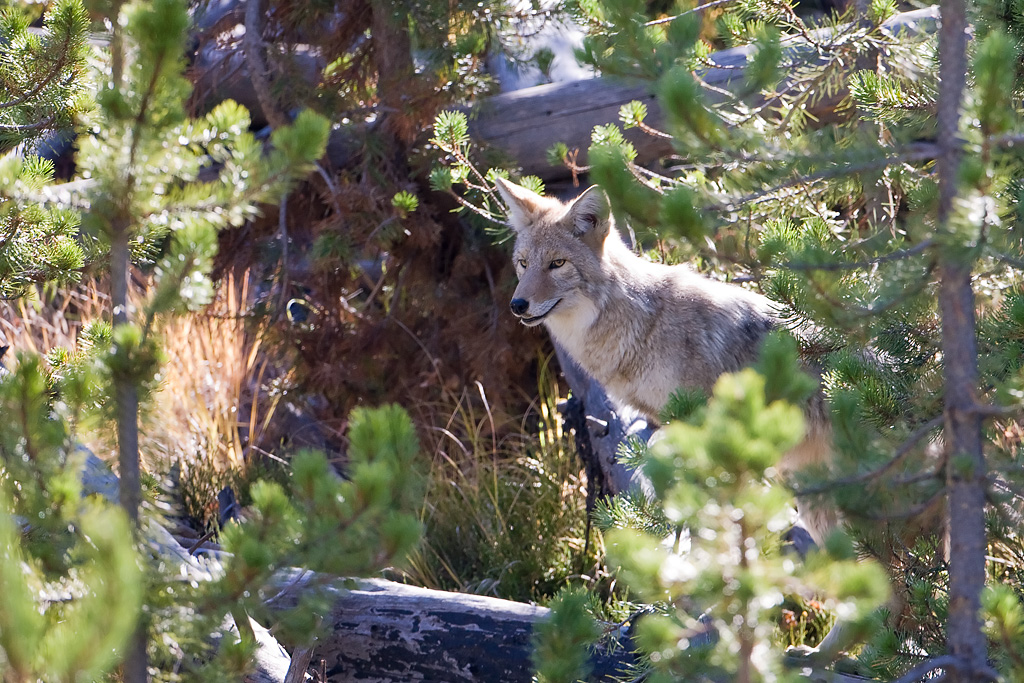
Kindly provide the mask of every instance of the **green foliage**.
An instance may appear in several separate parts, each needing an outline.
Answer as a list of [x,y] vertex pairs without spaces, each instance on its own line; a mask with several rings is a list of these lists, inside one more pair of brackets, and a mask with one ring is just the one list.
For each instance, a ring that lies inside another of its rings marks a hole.
[[620,107],[619,117],[626,129],[642,126],[647,115],[647,106],[642,102],[634,100]]
[[82,500],[80,479],[84,452],[75,449],[63,415],[54,413],[44,371],[37,358],[22,354],[14,371],[0,380],[0,410],[10,418],[0,428],[0,586],[5,599],[0,602],[0,679],[13,681],[43,679],[56,681],[97,680],[109,673],[119,662],[119,652],[134,628],[143,600],[143,577],[129,522],[122,511],[103,499]]
[[416,210],[419,202],[416,196],[406,191],[401,191],[393,196],[392,200],[392,204],[396,209],[400,216],[404,217],[408,214]]
[[[592,540],[587,549],[585,500],[578,494],[582,484],[579,464],[574,455],[570,436],[562,431],[555,406],[553,376],[541,370],[538,434],[498,441],[480,428],[496,418],[480,409],[469,397],[463,397],[436,448],[421,513],[425,542],[411,555],[406,575],[417,584],[433,588],[491,595],[507,599],[545,603],[566,586],[584,583],[601,588],[603,572],[596,565],[597,543]],[[580,577],[581,570],[593,578]]]
[[772,27],[763,27],[755,37],[753,44],[755,51],[744,72],[744,77],[747,87],[754,91],[758,91],[774,86],[779,78],[779,65],[782,58],[782,50],[779,32]]
[[535,630],[534,639],[536,644],[533,655],[538,683],[575,683],[579,680],[586,680],[589,673],[588,650],[587,645],[595,640],[599,634],[597,625],[587,610],[589,596],[583,591],[563,591],[549,604],[552,610],[550,618],[541,622]]
[[[892,628],[874,642],[865,658],[881,677],[897,677],[909,666],[908,649],[937,654],[946,646],[943,633],[948,567],[930,538],[930,522],[913,514],[941,497],[947,469],[962,476],[974,466],[960,458],[940,459],[934,439],[936,416],[941,415],[945,366],[937,305],[941,259],[970,264],[979,313],[979,400],[1004,404],[1016,414],[987,431],[989,465],[1017,480],[1020,444],[1018,411],[1022,395],[1019,268],[1024,254],[1019,236],[1021,165],[1016,138],[1021,130],[1019,52],[1024,25],[1010,3],[980,4],[960,134],[968,143],[959,173],[960,194],[947,225],[937,226],[934,153],[914,146],[934,139],[937,86],[933,38],[881,32],[877,26],[897,10],[891,0],[872,1],[864,16],[826,19],[827,30],[813,34],[788,3],[737,2],[701,33],[652,31],[663,24],[634,3],[592,1],[582,7],[599,24],[583,56],[609,73],[634,73],[655,80],[676,155],[668,172],[651,173],[623,155],[596,160],[593,174],[611,198],[613,210],[680,242],[679,254],[699,253],[702,266],[748,277],[777,302],[799,343],[769,338],[759,368],[767,376],[769,397],[803,401],[814,385],[793,369],[798,355],[819,373],[831,408],[837,484],[822,484],[823,470],[798,474],[796,489],[826,491],[841,506],[863,553],[882,557],[914,597],[904,614],[892,615]],[[997,590],[989,600],[994,649],[1001,673],[1016,675],[1014,615],[1020,579],[1012,571],[1002,578],[1017,590]],[[711,51],[719,45],[751,45],[743,89],[731,84],[731,93],[704,87],[700,67],[714,67]],[[678,396],[668,412],[679,416],[688,441],[711,439],[694,426],[716,417],[691,396]],[[675,489],[680,462],[654,456],[648,470],[664,494]],[[635,578],[649,588],[656,575],[658,545],[645,541]],[[1019,547],[1020,539],[1005,523],[990,523],[991,552]],[[652,624],[652,643],[671,643],[687,622],[669,616]],[[666,501],[668,519],[708,504],[708,493]],[[1018,515],[1005,507],[999,484],[993,484],[991,518]],[[643,212],[632,209],[630,185],[649,191]],[[644,112],[624,107],[622,120],[643,130]],[[829,97],[843,100],[821,121],[815,117]],[[739,457],[727,461],[729,473],[748,465]],[[696,537],[709,520],[692,525]]]
[[986,632],[990,640],[1000,644],[1001,669],[1011,671],[1008,680],[1019,681],[1022,670],[1019,654],[1024,646],[1024,605],[1021,601],[1021,597],[1011,587],[1003,584],[989,586],[981,598]]
[[805,373],[801,367],[797,342],[791,334],[779,332],[773,332],[764,340],[756,370],[765,378],[766,400],[770,402],[781,400],[787,401],[795,405],[803,405],[817,389],[817,384],[814,379]]
[[305,451],[293,458],[289,490],[275,482],[260,481],[250,487],[252,518],[245,523],[228,526],[221,535],[222,545],[232,555],[225,561],[223,576],[210,586],[205,610],[219,605],[239,607],[262,623],[278,623],[278,634],[293,642],[307,642],[312,636],[318,615],[329,606],[315,592],[292,613],[281,616],[272,613],[260,596],[272,586],[276,572],[293,565],[334,576],[357,577],[375,574],[380,568],[401,562],[420,539],[419,508],[422,502],[422,475],[416,465],[419,447],[409,416],[400,408],[394,405],[353,411],[350,422],[350,468],[347,480],[336,474],[322,453]]
[[662,422],[683,421],[698,421],[708,401],[708,396],[702,390],[688,390],[680,388],[671,395],[660,416]]
[[68,129],[77,113],[87,106],[86,71],[88,15],[80,0],[61,0],[50,5],[45,14],[42,33],[29,33],[27,18],[14,7],[5,7],[0,19],[0,133],[0,152],[6,152],[20,142],[34,140],[46,132]]
[[683,66],[676,66],[665,73],[659,81],[659,98],[668,113],[670,125],[682,135],[680,142],[684,144],[693,137],[700,144],[717,145],[721,140],[721,129],[722,123],[714,113],[704,103],[704,94],[690,71]]
[[1014,126],[1017,116],[1012,96],[1016,79],[1015,70],[1006,66],[1019,64],[1019,49],[1010,36],[1000,31],[996,30],[989,33],[980,44],[974,58],[973,69],[976,76],[977,107],[976,111],[982,132],[990,136],[1006,132]]
[[53,178],[52,162],[12,148],[21,143],[32,149],[42,136],[69,129],[75,116],[88,106],[86,70],[88,17],[80,0],[62,0],[51,5],[45,16],[43,31],[38,34],[29,32],[26,18],[14,8],[7,8],[0,17],[0,194],[0,297],[11,298],[21,296],[32,283],[50,281],[66,284],[77,280],[86,255],[77,240],[79,220],[75,212],[36,204],[43,189]]
[[[5,156],[0,163],[5,236],[0,244],[0,285],[4,295],[18,295],[38,279],[72,280],[85,263],[111,251],[112,271],[129,258],[152,273],[153,286],[138,324],[99,323],[84,332],[77,352],[53,352],[53,373],[48,376],[33,359],[22,357],[12,377],[0,384],[5,413],[22,416],[0,431],[4,478],[2,575],[5,584],[0,645],[12,680],[100,680],[127,655],[126,642],[139,625],[140,605],[146,605],[144,626],[161,634],[152,640],[156,680],[238,680],[247,667],[255,645],[245,637],[237,646],[221,633],[221,647],[213,646],[229,612],[243,625],[248,614],[267,622],[281,618],[280,631],[308,639],[317,619],[310,603],[284,618],[269,614],[263,599],[277,571],[293,564],[355,575],[370,573],[403,557],[419,538],[419,484],[412,458],[417,448],[408,417],[399,410],[365,411],[353,416],[353,475],[346,481],[335,475],[322,455],[305,455],[297,459],[292,494],[275,483],[256,483],[251,490],[254,519],[224,531],[224,543],[236,552],[221,571],[182,583],[179,567],[135,555],[133,530],[123,514],[102,503],[79,501],[79,459],[68,426],[102,414],[128,426],[139,419],[120,402],[126,386],[146,399],[163,357],[154,326],[156,318],[205,306],[213,294],[210,276],[220,228],[240,225],[255,216],[258,202],[279,198],[323,153],[331,125],[322,117],[306,111],[272,133],[268,149],[250,133],[248,112],[230,101],[193,120],[184,109],[191,88],[183,73],[189,17],[184,3],[172,0],[113,7],[111,49],[100,63],[95,111],[83,115],[87,134],[79,138],[77,167],[85,182],[43,191],[52,179],[52,167],[32,157]],[[78,79],[77,73],[63,73],[66,112]],[[57,10],[79,9],[83,39],[85,16],[79,5],[59,2]],[[90,206],[79,237],[76,208]],[[136,304],[122,292],[117,314]],[[73,63],[74,51],[49,55]],[[13,520],[22,520],[20,539]]]
[[265,481],[252,484],[248,520],[224,528],[220,537],[227,554],[222,565],[208,565],[208,574],[135,551],[134,533],[122,510],[97,497],[82,499],[80,480],[84,450],[75,448],[67,417],[78,413],[75,406],[53,402],[39,359],[22,355],[12,373],[0,381],[0,410],[19,419],[6,421],[0,431],[0,461],[4,475],[0,484],[0,585],[6,599],[0,602],[0,677],[4,680],[101,680],[120,663],[124,645],[135,628],[142,604],[160,637],[154,640],[156,680],[195,681],[237,680],[250,665],[253,643],[236,643],[223,629],[226,616],[249,616],[275,627],[277,636],[304,643],[313,637],[321,616],[331,605],[329,596],[313,587],[293,611],[270,611],[265,598],[280,591],[281,571],[297,565],[328,574],[353,577],[374,575],[384,566],[399,564],[419,540],[422,487],[417,440],[408,414],[394,406],[355,411],[350,419],[351,468],[348,480],[337,475],[321,453],[305,452],[295,458],[288,487]]
[[[645,620],[638,636],[658,673],[677,678],[698,669],[722,678],[733,673],[737,654],[763,641],[767,620],[751,606],[775,603],[783,585],[797,586],[796,575],[779,570],[759,533],[780,521],[784,495],[762,489],[776,457],[797,438],[788,431],[802,416],[774,401],[804,403],[816,386],[797,366],[817,373],[828,409],[814,396],[808,410],[819,420],[830,410],[834,459],[827,468],[795,473],[791,484],[815,501],[835,501],[856,540],[831,547],[838,565],[809,561],[806,576],[842,596],[830,602],[864,615],[883,593],[875,566],[852,563],[855,554],[882,557],[910,604],[885,627],[865,619],[854,630],[879,632],[863,658],[881,678],[897,678],[921,655],[943,652],[950,580],[932,515],[950,476],[964,476],[977,468],[972,460],[944,456],[937,436],[948,366],[973,362],[945,354],[939,302],[947,263],[967,265],[977,306],[980,377],[971,392],[980,403],[996,402],[999,416],[985,432],[990,491],[989,554],[1008,557],[1002,588],[986,597],[994,663],[1006,677],[1019,677],[1020,538],[1012,523],[1020,517],[1007,492],[1019,487],[1023,385],[1020,264],[1024,263],[1020,94],[1024,89],[1018,64],[1024,29],[1019,3],[981,2],[970,19],[975,23],[959,137],[965,141],[951,216],[939,215],[938,156],[947,139],[936,140],[937,66],[934,31],[898,31],[880,25],[898,9],[893,0],[873,0],[859,17],[852,12],[810,23],[792,3],[737,0],[724,9],[678,10],[634,0],[586,0],[578,8],[590,31],[579,57],[607,74],[638,76],[653,82],[665,120],[654,131],[646,107],[632,102],[620,110],[622,126],[669,139],[675,153],[661,164],[637,164],[636,150],[613,124],[593,129],[590,176],[606,191],[616,216],[628,220],[637,235],[658,237],[658,257],[669,261],[696,255],[699,268],[750,281],[777,304],[780,317],[795,338],[773,334],[757,367],[766,379],[762,388],[749,379],[726,379],[710,402],[686,392],[675,395],[661,417],[672,422],[645,465],[659,500],[634,494],[599,507],[595,519],[606,530],[623,567],[621,575],[644,599],[668,604],[660,616]],[[726,604],[734,611],[714,622],[723,639],[713,648],[681,657],[678,647],[705,629],[693,616]],[[742,77],[722,89],[704,78],[719,73],[713,51],[723,46],[750,46]],[[753,562],[766,561],[764,584],[740,570],[749,538]],[[727,578],[702,573],[717,542]],[[563,145],[549,157],[574,162]],[[645,537],[623,530],[631,525],[653,532]],[[755,490],[760,508],[743,509]],[[684,594],[697,603],[680,612]]]
[[979,359],[987,375],[1001,382],[1014,377],[1024,366],[1024,290],[1017,286],[1005,292],[998,307],[982,319],[980,327],[980,337],[988,352]]
[[[505,211],[493,185],[492,173],[508,177],[506,172],[493,170],[485,175],[478,168],[472,157],[472,148],[468,132],[468,122],[464,113],[452,110],[439,112],[434,123],[434,137],[429,141],[442,151],[441,164],[431,170],[429,178],[431,189],[449,194],[460,204],[459,211],[470,212],[485,219],[490,230],[495,231],[494,224],[504,224]],[[499,229],[495,233],[503,240],[509,237],[508,233]]]
[[[778,458],[804,435],[801,410],[780,400],[767,402],[764,378],[750,369],[720,377],[707,408],[692,413],[686,421],[671,423],[652,444],[645,469],[665,517],[675,531],[667,538],[622,527],[605,533],[610,565],[619,567],[620,577],[641,599],[662,605],[660,614],[642,618],[637,627],[637,641],[657,680],[713,676],[767,677],[781,674],[780,659],[769,654],[785,594],[817,594],[824,605],[841,613],[851,629],[861,634],[878,625],[871,615],[888,593],[885,573],[874,563],[858,561],[848,540],[836,535],[823,553],[813,554],[803,566],[777,551],[773,537],[787,526],[792,497],[784,488],[769,482]],[[780,336],[766,350],[766,367],[780,367],[794,358],[793,343]],[[788,381],[775,388],[773,393],[806,396],[806,386],[795,389]],[[706,634],[713,628],[718,637],[707,644]]]
[[617,127],[609,126],[609,132],[614,130],[614,134],[598,136],[595,129],[595,139],[589,151],[589,157],[591,165],[591,178],[600,185],[618,211],[636,220],[638,225],[650,225],[657,217],[658,203],[653,201],[657,193],[648,186],[637,183],[625,164],[627,160],[635,156],[635,151],[629,143],[622,140],[621,133]]
[[660,224],[665,226],[665,232],[666,236],[680,237],[699,247],[707,236],[706,223],[695,206],[696,195],[687,186],[679,186],[666,193],[661,209]]

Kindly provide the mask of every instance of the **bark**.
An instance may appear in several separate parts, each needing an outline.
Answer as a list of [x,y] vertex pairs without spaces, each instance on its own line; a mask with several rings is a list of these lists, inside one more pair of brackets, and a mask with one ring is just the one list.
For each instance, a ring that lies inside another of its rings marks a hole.
[[[135,530],[138,531],[140,506],[142,497],[138,439],[138,412],[139,406],[138,389],[133,378],[121,371],[115,373],[113,380],[117,418],[119,477],[119,499]],[[129,302],[128,295],[130,270],[129,233],[127,221],[111,226],[111,300],[113,308],[113,323],[115,327],[129,322]],[[122,679],[127,683],[143,683],[148,680],[146,624],[140,620],[126,647],[125,657],[122,666]]]
[[948,650],[965,664],[963,670],[953,670],[950,677],[955,681],[980,681],[988,678],[981,673],[986,669],[986,642],[980,617],[980,596],[985,584],[985,560],[987,549],[985,521],[986,467],[982,447],[980,416],[976,408],[976,389],[978,381],[974,312],[975,308],[969,267],[947,264],[942,270],[939,296],[942,321],[942,344],[945,372],[945,429],[947,449],[948,525],[950,543],[949,580],[949,607],[947,627]]
[[[117,413],[118,447],[119,454],[120,502],[133,524],[137,527],[139,518],[139,507],[141,503],[141,486],[138,444],[138,390],[131,378],[119,371],[113,379]],[[129,230],[126,224],[112,226],[111,245],[111,298],[113,310],[113,323],[115,327],[129,323],[128,299],[130,259],[129,250]]]
[[[945,377],[944,400],[945,438],[946,442],[950,553],[947,641],[949,651],[960,662],[947,673],[953,681],[980,681],[986,678],[986,641],[980,619],[980,595],[985,583],[986,534],[984,521],[986,476],[981,434],[981,420],[976,397],[978,378],[974,295],[972,291],[970,262],[956,248],[948,249],[940,255],[939,305],[942,323],[942,347]],[[941,0],[942,23],[939,34],[940,85],[937,121],[940,153],[937,162],[939,181],[938,231],[949,234],[958,187],[958,172],[963,151],[959,131],[962,101],[966,80],[967,19],[964,0]]]
[[[525,683],[533,679],[531,660],[533,626],[550,612],[546,608],[487,597],[430,590],[379,579],[331,580],[327,585],[336,602],[324,621],[325,634],[313,648],[310,670],[314,680],[329,683],[414,683],[418,681],[444,681],[448,683]],[[592,671],[585,681],[596,683],[624,680],[623,669],[636,663],[628,633],[618,641],[607,641],[590,650]],[[270,604],[271,610],[292,608],[306,591],[322,584],[325,577],[308,572],[281,577],[287,586]],[[784,664],[803,678],[816,683],[861,683],[869,679],[819,669],[803,657],[787,657]],[[325,670],[326,678],[318,677]]]
[[371,23],[374,60],[378,73],[377,92],[379,100],[380,128],[394,144],[392,152],[395,165],[407,166],[407,147],[417,138],[424,113],[416,110],[420,107],[427,106],[423,96],[424,80],[417,77],[413,59],[407,7],[395,0],[373,0]]
[[262,111],[273,128],[285,127],[289,122],[288,117],[281,111],[273,100],[269,78],[269,72],[263,54],[262,28],[263,12],[261,0],[247,0],[245,7],[245,32],[243,40],[243,50],[251,79],[252,88]]
[[254,670],[245,676],[243,683],[298,683],[311,679],[303,673],[291,679],[287,678],[291,669],[292,659],[269,630],[253,620],[249,619],[249,628],[257,644],[257,649],[255,655]]
[[[618,123],[619,107],[633,100],[642,101],[649,108],[646,123],[657,129],[663,126],[664,120],[651,83],[602,77],[533,87],[489,98],[467,109],[470,114],[470,131],[473,136],[508,153],[523,169],[524,173],[537,175],[549,181],[570,174],[565,168],[551,166],[546,159],[546,151],[556,143],[563,142],[571,149],[582,150],[578,163],[586,164],[585,150],[589,147],[591,132],[596,124]],[[708,86],[704,91],[705,101],[712,104],[723,101],[726,97],[715,90],[739,91],[744,88],[744,67],[752,51],[751,47],[745,46],[713,53],[708,59],[720,67],[703,70],[696,75]],[[938,14],[933,7],[896,15],[882,24],[882,30],[892,35],[904,31],[909,35],[934,32]],[[672,150],[669,141],[632,130],[622,131],[637,149],[636,163],[646,166]],[[807,110],[821,125],[835,120],[834,108],[845,96],[846,92],[836,92],[833,96],[814,100]],[[797,62],[811,63],[822,60],[815,47],[800,39],[791,39],[785,43],[786,57]],[[816,40],[825,40],[827,30],[813,31]]]
[[643,474],[619,462],[618,451],[626,439],[631,436],[647,441],[654,431],[643,418],[631,412],[617,409],[608,397],[601,385],[582,370],[557,343],[556,352],[561,369],[573,395],[571,401],[578,401],[578,405],[568,405],[565,414],[567,425],[575,431],[578,452],[586,468],[588,479],[588,508],[593,496],[614,496],[635,487],[651,494],[651,488]]
[[[533,626],[548,614],[547,608],[483,596],[443,592],[376,579],[360,579],[353,582],[336,581],[326,587],[334,599],[334,607],[324,619],[325,634],[313,648],[311,671],[325,669],[329,683],[356,681],[363,683],[410,683],[420,681],[529,683],[533,675],[531,662]],[[634,660],[624,648],[598,647],[592,654],[593,672],[589,681],[609,681],[611,675]],[[272,602],[271,609],[291,609],[302,595],[323,578],[306,571]]]

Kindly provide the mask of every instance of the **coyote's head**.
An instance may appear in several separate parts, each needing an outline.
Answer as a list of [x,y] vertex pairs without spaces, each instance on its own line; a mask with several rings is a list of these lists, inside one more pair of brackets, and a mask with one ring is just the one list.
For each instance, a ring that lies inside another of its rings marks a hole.
[[576,315],[581,304],[587,303],[592,310],[596,299],[590,289],[596,286],[606,239],[611,231],[611,220],[607,200],[602,191],[594,185],[574,200],[564,204],[556,199],[544,197],[499,177],[496,186],[509,209],[510,224],[516,235],[513,259],[519,279],[519,284],[510,303],[511,310],[526,326],[535,326],[547,319]]

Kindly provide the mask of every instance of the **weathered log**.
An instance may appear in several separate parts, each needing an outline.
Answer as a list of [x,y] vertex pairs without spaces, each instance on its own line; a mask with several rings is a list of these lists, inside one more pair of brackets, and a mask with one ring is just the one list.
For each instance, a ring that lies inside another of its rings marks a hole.
[[[647,123],[656,129],[664,125],[664,117],[653,91],[653,84],[642,81],[629,81],[608,77],[595,78],[532,87],[491,97],[470,108],[470,135],[508,153],[526,172],[549,180],[567,175],[567,169],[550,166],[546,157],[547,149],[560,142],[580,151],[579,164],[586,164],[585,151],[589,147],[591,131],[595,125],[617,123],[619,108],[634,99],[643,102],[648,108]],[[732,91],[743,87],[744,68],[753,50],[752,46],[743,46],[713,53],[708,60],[719,67],[703,70],[697,74],[705,88],[705,100],[710,103],[720,102],[726,97],[715,90]],[[929,8],[897,14],[882,24],[881,30],[889,35],[931,33],[936,30],[938,7]],[[645,165],[672,151],[669,141],[632,130],[624,132],[637,149],[637,163]],[[784,41],[785,59],[798,63],[809,63],[821,59],[814,47],[801,37],[791,37]],[[841,98],[840,92],[834,97],[816,101],[808,113],[823,120]],[[824,29],[811,33],[816,41],[823,42],[830,32]]]
[[[546,608],[492,598],[424,589],[378,579],[362,579],[351,581],[334,580],[326,589],[334,596],[335,604],[323,623],[328,634],[313,646],[309,673],[328,683],[411,683],[420,682],[471,683],[524,683],[532,680],[531,644],[534,625],[550,613]],[[592,672],[586,680],[595,683],[620,679],[626,668],[637,664],[627,635],[619,642],[604,643],[591,651]],[[281,577],[286,587],[270,602],[271,609],[291,609],[307,590],[323,589],[323,576],[297,571]],[[862,683],[870,679],[819,669],[811,658],[796,654],[785,657],[785,665],[815,683]]]
[[[311,671],[326,671],[330,683],[411,683],[417,681],[529,683],[533,674],[530,658],[534,625],[549,613],[546,608],[489,597],[430,590],[378,579],[359,579],[349,588],[339,580],[325,588],[334,598],[334,606],[325,619],[326,636],[313,646]],[[633,662],[633,655],[622,647],[600,647],[592,653],[593,672],[590,681],[603,681]],[[303,594],[318,578],[308,571],[288,582],[288,587],[270,604],[273,609],[293,608]]]
[[644,418],[632,411],[616,407],[600,384],[581,369],[557,343],[556,352],[563,374],[575,400],[580,402],[580,412],[582,419],[574,422],[571,427],[576,430],[585,429],[585,435],[577,433],[578,445],[581,435],[589,442],[590,453],[584,448],[577,448],[582,458],[593,457],[596,462],[587,463],[588,478],[593,479],[596,471],[598,481],[587,481],[590,491],[613,496],[636,487],[649,493],[650,487],[642,473],[626,466],[620,461],[619,450],[626,439],[632,437],[647,441],[653,431]]
[[[568,177],[568,168],[548,164],[546,151],[556,143],[563,142],[570,148],[581,150],[583,164],[593,126],[617,122],[620,106],[637,99],[648,106],[648,123],[657,128],[665,122],[650,82],[606,77],[597,77],[525,88],[488,98],[464,109],[470,114],[470,132],[474,137],[508,153],[528,174],[536,174],[547,180]],[[209,31],[215,24],[220,33],[202,44],[193,69],[197,75],[197,99],[207,108],[229,96],[249,107],[254,122],[265,122],[243,55],[237,45],[243,30],[230,19],[238,14],[234,1],[227,0],[201,28]],[[698,72],[708,102],[713,103],[725,98],[719,91],[733,91],[743,87],[744,68],[752,52],[750,45],[712,53],[708,61],[718,66]],[[911,34],[934,33],[938,16],[937,6],[898,14],[883,23],[881,30],[891,35],[904,31]],[[339,167],[349,163],[355,143],[364,128],[353,125],[332,131],[327,161]],[[625,134],[637,148],[639,164],[649,164],[672,150],[669,141],[632,130]],[[297,46],[289,56],[303,78],[312,81],[318,78],[324,63],[308,46]],[[784,40],[785,59],[795,63],[811,63],[821,58],[815,47],[798,35]],[[808,113],[824,120],[842,95],[814,102]],[[824,42],[829,31],[823,29],[811,33],[815,41]]]
[[[561,165],[553,166],[547,161],[547,150],[557,143],[565,143],[570,150],[581,150],[580,164],[585,164],[585,153],[590,143],[591,132],[595,126],[619,122],[619,108],[635,99],[647,105],[651,124],[659,125],[663,118],[650,82],[606,77],[596,77],[587,79],[536,86],[487,98],[465,109],[469,116],[471,136],[505,152],[528,174],[537,175],[547,180],[568,176],[570,171]],[[635,129],[623,132],[627,139],[637,148],[637,163],[646,164],[672,151],[669,140],[645,134]]]
[[[286,679],[292,662],[291,658],[270,631],[249,617],[249,624],[256,641],[257,645],[253,670],[244,677],[243,683],[292,683]],[[311,676],[304,673],[293,680],[297,681],[312,680]],[[237,635],[237,629],[232,620],[232,630]]]
[[[220,571],[219,561],[192,556],[156,518],[146,517],[143,527],[146,545],[161,561],[178,568],[180,575],[190,581],[201,582],[212,581]],[[292,660],[270,631],[249,617],[249,630],[255,638],[256,646],[252,671],[244,677],[244,683],[284,683]],[[83,445],[77,445],[73,456],[79,460],[79,476],[84,496],[97,495],[113,503],[118,501],[119,479],[100,458]],[[228,631],[237,635],[238,629],[232,617],[228,617],[226,625]],[[293,680],[309,680],[300,677]]]

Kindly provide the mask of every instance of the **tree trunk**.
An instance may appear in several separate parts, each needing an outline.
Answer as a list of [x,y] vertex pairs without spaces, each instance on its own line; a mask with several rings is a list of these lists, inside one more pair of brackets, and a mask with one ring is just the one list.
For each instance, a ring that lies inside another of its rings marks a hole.
[[939,298],[942,321],[942,345],[945,373],[945,432],[947,465],[949,554],[949,607],[947,627],[948,651],[963,661],[963,669],[950,671],[952,680],[963,682],[987,680],[979,674],[986,668],[986,642],[980,618],[980,596],[985,584],[985,568],[987,545],[985,522],[986,466],[982,448],[980,417],[975,397],[978,378],[974,316],[975,307],[969,267],[948,264],[942,268]]
[[[986,640],[980,622],[980,595],[985,583],[986,536],[984,515],[985,507],[986,476],[981,434],[981,421],[976,398],[978,379],[974,298],[968,249],[955,236],[940,257],[939,305],[942,322],[942,346],[945,380],[944,399],[947,485],[949,490],[948,521],[950,562],[949,611],[947,626],[948,650],[961,662],[948,673],[952,681],[964,682],[984,680],[986,666]],[[950,225],[958,189],[962,142],[959,136],[960,118],[967,66],[966,50],[967,32],[965,0],[941,0],[942,23],[939,34],[940,82],[937,119],[940,153],[937,162],[939,183],[938,231],[941,235],[954,233]]]
[[[141,486],[138,443],[138,389],[133,380],[123,368],[114,373],[113,381],[117,413],[120,489],[120,502],[134,526],[138,526],[141,497]],[[113,310],[113,323],[115,327],[129,323],[129,300],[128,296],[130,272],[129,233],[127,224],[111,226],[111,299]]]
[[421,98],[417,97],[417,89],[422,85],[415,73],[408,21],[408,11],[403,5],[392,0],[375,0],[372,4],[372,29],[373,53],[378,76],[377,89],[382,126],[385,133],[397,143],[396,155],[402,155],[401,163],[405,163],[405,150],[419,132],[417,121],[421,118],[421,113],[414,113],[413,109]]
[[[142,497],[138,440],[138,411],[139,407],[138,386],[123,366],[113,373],[118,443],[119,481],[119,496],[120,504],[131,521],[133,530],[137,533],[139,529],[139,511]],[[130,269],[129,230],[127,221],[116,221],[111,227],[111,297],[114,327],[129,324],[129,287]],[[128,642],[122,667],[122,680],[126,683],[144,683],[148,680],[146,626],[142,619]]]

